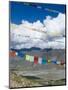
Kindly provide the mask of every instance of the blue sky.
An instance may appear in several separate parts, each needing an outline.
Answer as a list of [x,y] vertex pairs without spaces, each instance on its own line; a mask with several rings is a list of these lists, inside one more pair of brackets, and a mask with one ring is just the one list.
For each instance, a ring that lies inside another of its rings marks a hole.
[[[24,4],[23,2],[10,2],[10,28],[11,46],[9,47],[16,49],[26,48],[37,47],[42,48],[40,49],[49,48],[64,49],[65,47],[65,5],[51,4],[43,4],[39,3],[41,4],[35,3],[26,3]],[[30,5],[27,5],[25,4],[29,4]]]
[[44,10],[46,8],[59,11],[59,12],[64,13],[65,13],[65,5],[51,4],[37,4],[37,3],[34,5],[40,6],[43,8],[41,9],[37,8],[32,6],[26,5],[25,6],[23,2],[10,2],[10,19],[11,23],[20,24],[22,20],[26,20],[30,22],[34,22],[38,20],[40,20],[42,22],[45,18],[45,17],[49,15],[53,17],[56,17],[58,14],[54,12],[51,12]]

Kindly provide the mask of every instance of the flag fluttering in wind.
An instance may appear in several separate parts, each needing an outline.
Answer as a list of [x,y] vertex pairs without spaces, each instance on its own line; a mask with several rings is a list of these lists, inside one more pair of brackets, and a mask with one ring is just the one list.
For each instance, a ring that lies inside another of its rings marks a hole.
[[61,64],[61,62],[59,61],[57,61],[57,65]]
[[25,60],[31,62],[33,62],[35,64],[45,64],[50,63],[60,65],[64,65],[65,64],[64,60],[59,61],[56,57],[52,57],[51,59],[46,59],[46,57],[44,57],[34,56],[22,53],[23,52],[10,51],[9,54],[10,57],[16,57],[17,56],[22,58],[25,57]]
[[40,56],[38,59],[38,64],[42,64],[42,58]]
[[25,54],[21,52],[16,52],[18,53],[17,56],[22,57],[24,57]]
[[55,57],[54,58],[53,57],[51,61],[53,64],[57,64],[57,61]]
[[30,61],[30,55],[25,55],[26,59],[25,57],[25,60]]
[[34,56],[34,64],[38,64],[38,56]]
[[16,56],[16,52],[14,51],[10,51],[9,54],[9,56],[14,57]]
[[48,63],[51,63],[51,61],[52,60],[48,59]]
[[34,56],[30,56],[30,60],[28,61],[33,62],[34,62]]
[[42,64],[46,64],[47,62],[46,58],[44,56],[42,59]]
[[61,65],[64,65],[64,60],[61,60]]

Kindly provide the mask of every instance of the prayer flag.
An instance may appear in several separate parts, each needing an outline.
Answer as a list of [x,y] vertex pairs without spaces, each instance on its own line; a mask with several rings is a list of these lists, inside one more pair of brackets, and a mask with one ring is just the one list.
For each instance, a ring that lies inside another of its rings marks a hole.
[[28,61],[33,62],[34,62],[34,56],[30,56],[30,60]]
[[18,56],[20,57],[24,57],[24,53],[20,52],[18,52]]
[[9,54],[9,56],[14,57],[16,56],[16,52],[14,51],[10,51]]
[[38,62],[38,56],[34,56],[34,64],[37,64]]
[[47,62],[45,57],[43,57],[42,60],[42,64],[46,64],[46,62]]
[[30,59],[30,55],[26,55],[26,60],[29,61]]
[[64,69],[66,65],[64,63]]
[[57,61],[52,61],[53,64],[57,64]]
[[40,56],[38,59],[38,63],[41,64],[42,64],[42,58]]
[[48,59],[48,63],[51,63],[51,61],[52,60]]
[[60,61],[57,61],[58,66],[60,63]]
[[57,64],[57,61],[55,57],[51,59],[51,61],[53,64]]
[[64,60],[61,60],[61,65],[64,65]]
[[18,52],[16,52],[16,56],[18,56]]
[[26,60],[29,61],[30,61],[30,55],[26,55]]

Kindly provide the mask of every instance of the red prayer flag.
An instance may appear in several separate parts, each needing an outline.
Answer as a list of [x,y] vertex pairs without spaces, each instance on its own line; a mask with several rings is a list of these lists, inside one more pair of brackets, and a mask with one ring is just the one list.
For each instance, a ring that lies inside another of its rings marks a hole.
[[64,65],[64,60],[61,60],[61,65]]
[[16,52],[14,51],[10,51],[9,54],[9,56],[14,57],[16,56]]
[[34,56],[34,64],[37,64],[38,62],[38,56]]

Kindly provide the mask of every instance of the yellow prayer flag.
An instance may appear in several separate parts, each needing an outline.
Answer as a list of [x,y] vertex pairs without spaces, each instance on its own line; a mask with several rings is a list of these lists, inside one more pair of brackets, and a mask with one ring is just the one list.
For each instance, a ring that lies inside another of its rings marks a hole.
[[49,58],[48,63],[51,63],[51,60]]

